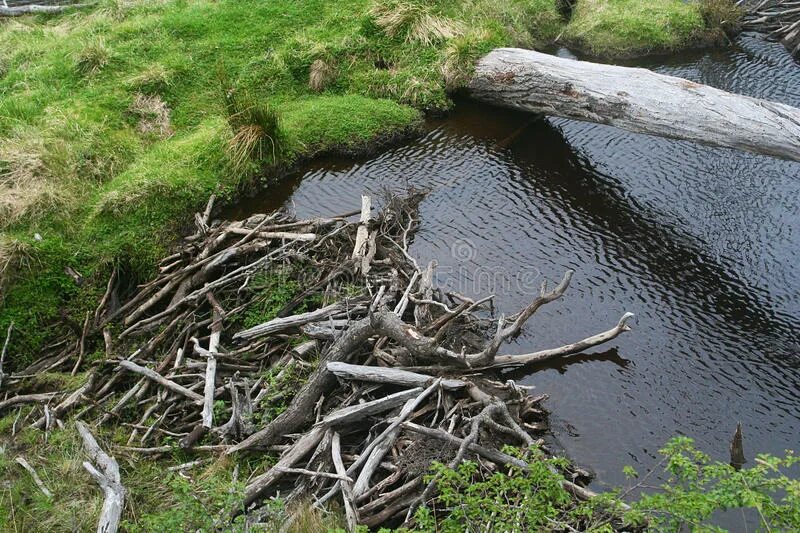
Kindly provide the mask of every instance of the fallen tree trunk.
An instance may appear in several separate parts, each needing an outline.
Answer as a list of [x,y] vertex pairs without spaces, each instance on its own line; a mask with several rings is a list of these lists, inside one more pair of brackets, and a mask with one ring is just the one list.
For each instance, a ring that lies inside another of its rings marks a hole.
[[13,17],[31,14],[55,14],[64,12],[73,9],[85,7],[90,4],[84,3],[77,4],[53,5],[27,4],[29,5],[12,6],[4,5],[0,6],[0,17]]
[[800,109],[782,104],[734,94],[676,77],[661,75],[645,69],[605,65],[562,58],[529,50],[503,48],[494,50],[479,60],[468,88],[472,97],[486,103],[543,114],[610,125],[631,131],[743,150],[800,162]]

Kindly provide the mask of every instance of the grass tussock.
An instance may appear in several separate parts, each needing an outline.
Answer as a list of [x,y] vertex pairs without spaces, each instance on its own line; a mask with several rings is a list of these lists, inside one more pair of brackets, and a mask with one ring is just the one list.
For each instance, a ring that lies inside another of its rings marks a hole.
[[734,34],[740,30],[742,22],[745,12],[743,8],[732,0],[700,0],[699,4],[701,13],[708,29],[713,30],[718,29],[728,35]]
[[174,131],[171,125],[170,116],[170,111],[165,102],[157,95],[150,96],[140,93],[135,95],[134,99],[129,109],[132,114],[138,118],[137,131],[142,135],[150,138],[165,139],[173,135]]
[[75,55],[75,66],[78,72],[84,75],[95,75],[105,68],[110,63],[112,56],[111,50],[106,44],[104,39],[98,38],[85,43]]
[[459,22],[432,12],[429,3],[424,3],[411,0],[393,0],[393,1],[375,3],[369,13],[377,24],[390,38],[400,38],[410,43],[419,43],[427,46],[462,35],[464,30]]
[[319,92],[323,91],[334,79],[336,74],[335,68],[323,59],[316,59],[311,65],[309,71],[309,87],[312,91]]
[[160,63],[154,63],[147,66],[139,72],[131,76],[125,80],[125,85],[132,90],[140,93],[152,95],[155,94],[161,94],[169,90],[173,84],[173,72]]
[[220,66],[218,72],[227,121],[233,134],[228,143],[228,156],[234,174],[245,175],[250,163],[277,163],[279,155],[284,147],[284,135],[279,114],[267,101],[258,101],[249,93],[233,86],[224,69]]
[[33,135],[20,134],[6,139],[6,143],[0,143],[0,229],[10,226],[25,218],[34,218],[58,206],[62,200],[56,186],[49,177],[43,158],[46,149],[43,138]]
[[25,268],[30,268],[31,262],[29,245],[17,239],[0,234],[0,306],[3,302],[4,288],[10,280],[11,274],[17,272]]

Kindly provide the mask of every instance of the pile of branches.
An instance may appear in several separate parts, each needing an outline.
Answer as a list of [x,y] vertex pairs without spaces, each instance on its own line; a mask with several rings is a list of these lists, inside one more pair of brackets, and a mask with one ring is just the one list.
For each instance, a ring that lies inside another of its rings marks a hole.
[[769,40],[782,42],[794,57],[800,58],[800,0],[757,0],[744,3],[746,14],[742,25],[743,29],[766,33]]
[[[114,455],[169,457],[178,446],[192,454],[280,453],[276,465],[248,480],[242,503],[230,512],[235,516],[245,512],[254,523],[269,517],[264,501],[279,492],[285,501],[310,501],[321,507],[337,499],[344,508],[348,526],[410,523],[417,508],[435,496],[436,484],[422,481],[433,460],[455,467],[465,458],[476,459],[485,474],[510,466],[525,469],[527,463],[500,450],[507,444],[525,447],[539,442],[546,429],[545,396],[535,397],[511,380],[502,381],[497,371],[573,354],[612,339],[627,329],[627,313],[609,330],[575,343],[533,353],[510,355],[498,353],[505,342],[516,337],[535,311],[563,296],[571,280],[570,270],[553,289],[544,285],[527,307],[511,317],[493,317],[492,296],[476,301],[455,292],[445,293],[434,286],[435,262],[421,268],[409,252],[422,195],[413,192],[406,197],[389,196],[380,214],[373,218],[370,198],[362,197],[361,210],[329,218],[298,220],[283,211],[230,222],[210,222],[213,202],[195,218],[196,232],[160,263],[160,273],[120,305],[121,282],[113,275],[94,315],[88,314],[76,341],[61,340],[31,366],[7,377],[0,410],[23,404],[34,404],[26,419],[15,421],[49,431],[72,416],[97,467],[86,465],[107,495],[100,526],[113,532],[121,514],[125,492]],[[251,306],[260,276],[284,272],[299,290],[271,319],[244,328],[241,318]],[[26,376],[53,370],[87,373],[84,384],[72,391],[26,392]],[[90,430],[110,423],[129,429],[127,444],[107,453],[99,448]],[[578,473],[565,471],[563,485],[577,500],[594,495],[578,483]],[[276,394],[275,385],[288,373],[307,376],[300,388]],[[286,408],[275,417],[263,417],[280,395]],[[106,355],[87,357],[94,345]],[[178,470],[191,467],[194,462],[172,467]]]

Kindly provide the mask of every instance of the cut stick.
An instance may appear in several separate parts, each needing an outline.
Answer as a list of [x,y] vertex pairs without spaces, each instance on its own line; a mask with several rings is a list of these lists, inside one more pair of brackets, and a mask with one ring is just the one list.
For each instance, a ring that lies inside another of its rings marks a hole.
[[47,402],[60,393],[61,392],[49,392],[47,393],[31,394],[23,395],[19,395],[12,397],[0,402],[0,411],[13,406],[21,404],[30,403]]
[[3,371],[3,366],[7,352],[14,324],[12,320],[9,325],[7,331],[6,337],[3,346],[2,350],[0,353],[0,388],[2,388],[3,382],[5,375]]
[[[327,369],[338,377],[351,380],[416,387],[427,387],[437,378],[427,375],[394,368],[357,365],[339,362],[331,362],[327,364]],[[441,379],[441,387],[447,390],[456,390],[466,388],[467,382],[455,379]]]
[[110,456],[101,449],[94,437],[85,425],[77,420],[76,427],[83,440],[84,446],[88,455],[94,464],[84,460],[83,466],[103,490],[105,498],[97,528],[97,533],[115,533],[118,529],[121,516],[124,506],[125,489],[121,482],[118,464],[114,458]]
[[190,390],[172,381],[165,378],[156,372],[148,368],[139,366],[131,361],[123,360],[119,364],[122,368],[129,371],[143,376],[157,383],[163,387],[171,391],[186,397],[199,405],[203,405],[204,401],[204,396]]
[[366,254],[366,247],[369,235],[368,227],[371,211],[371,197],[362,194],[361,199],[361,205],[360,224],[357,230],[354,248],[352,254],[352,258],[360,261]]
[[[316,310],[287,317],[281,318],[276,318],[267,322],[237,333],[233,337],[234,340],[251,340],[256,338],[270,335],[287,329],[299,327],[307,324],[325,319],[335,314],[348,310],[345,302],[338,302]],[[365,310],[364,306],[354,306],[350,311],[351,313]]]
[[[265,239],[296,240],[310,242],[316,240],[318,236],[314,233],[295,233],[276,231],[261,231],[253,234],[254,237]],[[246,228],[232,228],[227,231],[233,234],[247,235],[251,233],[251,230]]]
[[355,504],[355,500],[352,487],[352,483],[347,476],[341,455],[340,437],[338,432],[334,432],[331,444],[331,453],[334,466],[338,475],[346,479],[339,482],[342,488],[343,500],[347,525],[347,530],[351,532],[355,531],[358,523],[358,516]]
[[589,348],[599,345],[612,340],[622,333],[631,330],[630,326],[627,325],[627,321],[635,315],[627,311],[620,319],[614,327],[604,332],[589,337],[577,342],[559,347],[527,354],[515,355],[500,355],[496,356],[488,368],[515,366],[522,366],[545,361],[551,359],[582,352]]
[[35,470],[22,456],[18,456],[15,460],[18,464],[24,468],[31,476],[35,483],[39,489],[47,498],[52,499],[53,495],[51,491],[47,488]]
[[[368,444],[359,457],[347,470],[347,475],[352,475],[366,463],[374,449],[384,440],[395,434],[394,430],[410,417],[410,416],[427,398],[431,393],[440,386],[441,377],[432,384],[415,398],[408,400],[399,414],[386,429]],[[317,505],[323,505],[337,494],[336,493],[341,489],[341,484],[337,482],[324,496],[317,501]]]
[[416,388],[407,390],[392,394],[388,396],[368,402],[339,409],[327,415],[318,424],[327,427],[334,427],[356,422],[363,422],[366,417],[372,416],[392,409],[401,405],[411,398],[415,398],[422,392],[423,388]]
[[213,406],[215,394],[215,385],[217,361],[215,355],[218,351],[220,338],[222,331],[222,317],[216,306],[213,306],[211,332],[208,349],[204,391],[204,401],[202,415],[202,423],[204,428],[210,430],[213,425]]

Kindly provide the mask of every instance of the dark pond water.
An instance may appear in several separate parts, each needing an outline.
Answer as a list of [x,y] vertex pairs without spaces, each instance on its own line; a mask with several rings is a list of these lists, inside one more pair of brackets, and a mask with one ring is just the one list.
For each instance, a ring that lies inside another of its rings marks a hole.
[[[568,267],[577,271],[567,297],[536,314],[508,354],[561,345],[611,327],[626,310],[636,313],[633,331],[592,352],[514,377],[548,395],[555,437],[572,458],[596,470],[600,484],[622,484],[621,468],[628,463],[643,469],[653,464],[657,449],[674,434],[690,435],[711,455],[724,460],[736,420],[744,422],[746,452],[778,452],[798,446],[800,424],[800,164],[736,152],[623,132],[609,127],[558,119],[535,120],[520,114],[463,103],[449,119],[432,123],[427,135],[365,160],[323,159],[288,181],[238,206],[238,215],[287,205],[301,216],[333,214],[357,208],[361,192],[378,195],[387,187],[401,189],[411,185],[431,190],[422,207],[422,223],[412,251],[421,260],[439,260],[439,284],[473,294],[496,294],[500,310],[510,313],[526,304],[542,279],[557,281]],[[654,60],[640,65],[732,91],[800,106],[800,69],[782,48],[746,35],[732,49]]]

